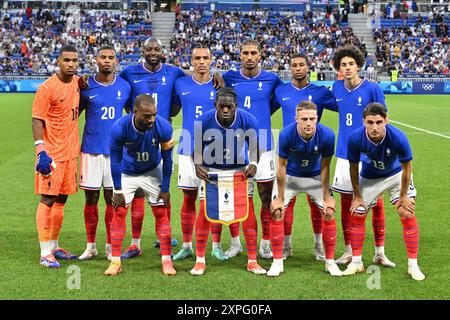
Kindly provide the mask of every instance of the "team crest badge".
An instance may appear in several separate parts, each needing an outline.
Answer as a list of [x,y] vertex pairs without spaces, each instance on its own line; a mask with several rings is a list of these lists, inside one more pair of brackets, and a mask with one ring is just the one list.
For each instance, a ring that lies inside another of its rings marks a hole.
[[261,92],[262,88],[262,83],[260,80],[258,90],[260,90]]
[[117,93],[117,99],[121,99],[121,92],[120,89]]
[[312,95],[309,95],[308,97],[309,101],[312,101]]
[[358,99],[358,106],[361,106],[362,104],[362,99],[361,95]]
[[166,79],[164,75],[162,78],[162,85],[165,86],[166,84]]
[[229,172],[223,171],[221,172],[209,173],[210,180],[202,182],[202,187],[205,192],[204,200],[205,202],[203,215],[204,213],[207,220],[213,223],[219,223],[227,225],[237,222],[245,221],[248,217],[249,212],[248,191],[248,183],[247,179],[242,172]]

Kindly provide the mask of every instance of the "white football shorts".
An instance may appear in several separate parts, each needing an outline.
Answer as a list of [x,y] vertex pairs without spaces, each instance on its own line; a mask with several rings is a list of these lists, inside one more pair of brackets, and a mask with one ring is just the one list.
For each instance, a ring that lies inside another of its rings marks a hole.
[[98,154],[81,153],[80,166],[80,171],[79,188],[86,190],[99,190],[102,186],[106,189],[111,190],[113,189],[113,184],[110,167],[110,155]]

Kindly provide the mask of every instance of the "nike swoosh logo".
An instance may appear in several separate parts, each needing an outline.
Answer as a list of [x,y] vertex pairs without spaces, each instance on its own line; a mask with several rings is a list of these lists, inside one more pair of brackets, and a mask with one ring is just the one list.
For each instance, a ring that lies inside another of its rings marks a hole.
[[236,86],[240,83],[232,83],[232,87]]
[[89,96],[89,99],[92,99],[96,97],[97,96],[99,95],[95,95],[93,96]]
[[283,101],[289,100],[291,98],[289,97],[287,98],[282,98]]
[[337,103],[338,102],[344,99],[342,98],[340,99],[336,99]]
[[145,80],[135,80],[132,82],[137,83],[144,81]]
[[182,94],[183,96],[189,94],[191,92],[182,92]]
[[125,145],[129,146],[127,145],[132,145],[135,143],[133,142],[126,142]]

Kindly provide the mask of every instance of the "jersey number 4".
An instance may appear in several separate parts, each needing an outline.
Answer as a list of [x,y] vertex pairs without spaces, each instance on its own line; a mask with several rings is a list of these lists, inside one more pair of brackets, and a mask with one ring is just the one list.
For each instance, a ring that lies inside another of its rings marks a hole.
[[244,102],[244,107],[245,107],[249,109],[251,108],[251,98],[250,96],[246,96]]

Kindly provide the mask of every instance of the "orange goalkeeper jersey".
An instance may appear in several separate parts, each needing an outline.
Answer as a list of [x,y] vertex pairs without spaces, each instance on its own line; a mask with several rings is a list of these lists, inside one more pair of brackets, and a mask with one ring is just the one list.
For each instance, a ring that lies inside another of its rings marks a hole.
[[48,154],[56,161],[65,161],[73,159],[77,157],[80,151],[78,128],[78,110],[80,95],[78,84],[78,77],[74,76],[70,83],[64,83],[55,74],[39,86],[34,99],[32,110],[32,117],[38,119],[45,121],[44,134],[44,140]]

